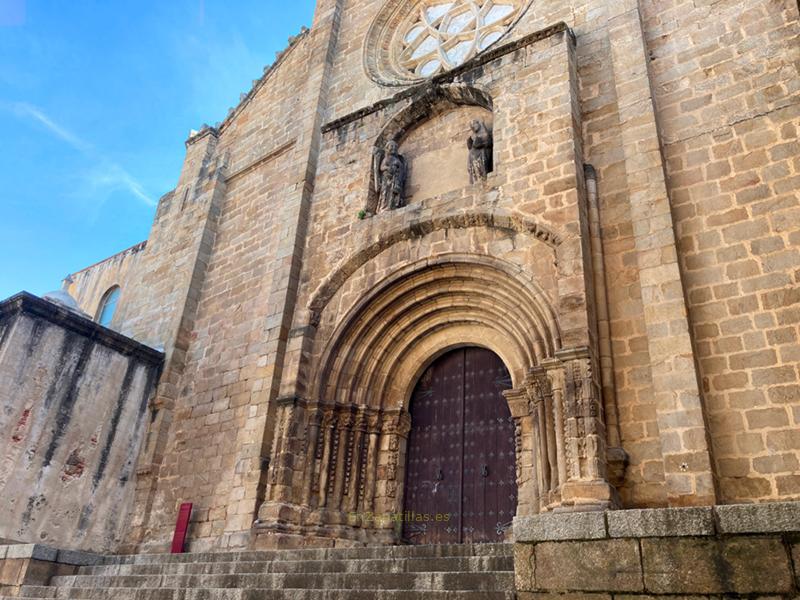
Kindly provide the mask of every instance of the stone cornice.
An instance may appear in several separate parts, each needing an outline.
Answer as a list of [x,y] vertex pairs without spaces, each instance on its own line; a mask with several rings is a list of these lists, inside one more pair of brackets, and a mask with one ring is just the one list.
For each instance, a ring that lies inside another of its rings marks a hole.
[[0,303],[0,318],[4,318],[19,314],[41,318],[53,324],[83,336],[124,355],[134,357],[145,363],[159,367],[163,364],[165,354],[161,352],[102,326],[88,318],[82,316],[47,300],[45,300],[27,292],[21,292]]
[[461,75],[505,55],[509,54],[542,40],[561,33],[566,32],[570,39],[570,43],[574,45],[576,40],[575,35],[566,23],[562,21],[543,29],[480,54],[456,68],[436,76],[425,82],[410,86],[402,91],[387,98],[331,121],[322,127],[322,134],[337,130],[343,126],[393,105],[402,100],[414,97],[433,87],[454,82]]
[[135,254],[145,249],[147,245],[147,239],[126,249],[116,253],[106,258],[96,262],[75,272],[70,274],[72,276],[78,275],[102,264],[127,254]]

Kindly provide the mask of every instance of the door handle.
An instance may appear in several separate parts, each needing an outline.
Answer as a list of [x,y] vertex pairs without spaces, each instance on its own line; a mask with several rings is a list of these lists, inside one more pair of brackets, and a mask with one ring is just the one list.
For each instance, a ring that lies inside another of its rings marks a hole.
[[481,474],[484,478],[488,477],[489,473],[488,465],[483,465],[481,469]]
[[444,478],[444,474],[442,469],[440,468],[439,467],[436,478],[438,482],[439,481],[442,481]]

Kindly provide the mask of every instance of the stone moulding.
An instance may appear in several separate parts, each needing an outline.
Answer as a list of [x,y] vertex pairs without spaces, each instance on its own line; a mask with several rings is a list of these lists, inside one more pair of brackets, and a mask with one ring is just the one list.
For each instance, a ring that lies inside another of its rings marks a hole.
[[523,233],[529,233],[552,248],[557,248],[562,242],[561,236],[543,225],[521,215],[493,211],[489,212],[472,212],[459,215],[447,215],[429,220],[413,222],[402,227],[377,236],[366,246],[341,263],[321,284],[312,296],[307,309],[314,315],[320,315],[336,292],[357,269],[395,243],[407,239],[419,237],[441,229],[464,229],[474,227],[493,227]]
[[127,356],[132,356],[147,364],[161,366],[164,359],[163,353],[114,331],[110,330],[87,318],[83,317],[27,292],[21,292],[0,303],[0,319],[19,313],[42,318],[50,322],[76,333]]
[[565,33],[569,36],[570,42],[574,47],[576,39],[574,34],[565,22],[559,22],[553,25],[506,44],[501,45],[480,54],[456,68],[418,84],[412,85],[388,98],[379,101],[330,121],[322,126],[322,133],[326,134],[372,114],[396,105],[401,101],[422,94],[427,89],[455,82],[464,74],[501,57],[526,47],[542,40],[561,33]]

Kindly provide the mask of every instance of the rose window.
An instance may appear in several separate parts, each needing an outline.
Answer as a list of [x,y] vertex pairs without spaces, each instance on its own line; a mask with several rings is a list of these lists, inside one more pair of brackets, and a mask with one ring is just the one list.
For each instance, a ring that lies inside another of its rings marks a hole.
[[522,15],[531,0],[457,0],[453,1],[431,0],[390,0],[379,14],[368,35],[365,57],[368,72],[375,80],[385,84],[404,84],[427,78],[456,67],[498,42],[511,28]]
[[502,37],[508,27],[513,21],[518,9],[514,4],[492,1],[462,0],[455,2],[421,6],[418,18],[407,31],[403,39],[404,47],[399,56],[399,63],[410,72],[423,77],[429,77],[438,73],[458,66],[479,52],[486,49]]

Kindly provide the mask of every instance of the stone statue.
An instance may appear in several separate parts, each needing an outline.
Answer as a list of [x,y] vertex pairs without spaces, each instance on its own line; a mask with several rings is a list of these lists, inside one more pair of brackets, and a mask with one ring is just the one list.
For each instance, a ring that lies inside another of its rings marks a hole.
[[473,120],[471,124],[471,134],[468,139],[467,143],[469,150],[468,166],[470,178],[472,184],[486,179],[488,173],[492,171],[492,152],[493,140],[492,133],[489,131],[484,122],[477,120]]
[[376,149],[373,157],[375,178],[374,182],[375,190],[378,196],[378,211],[398,209],[404,205],[404,192],[407,173],[407,165],[405,159],[398,151],[397,141],[391,140],[386,143],[384,150]]

